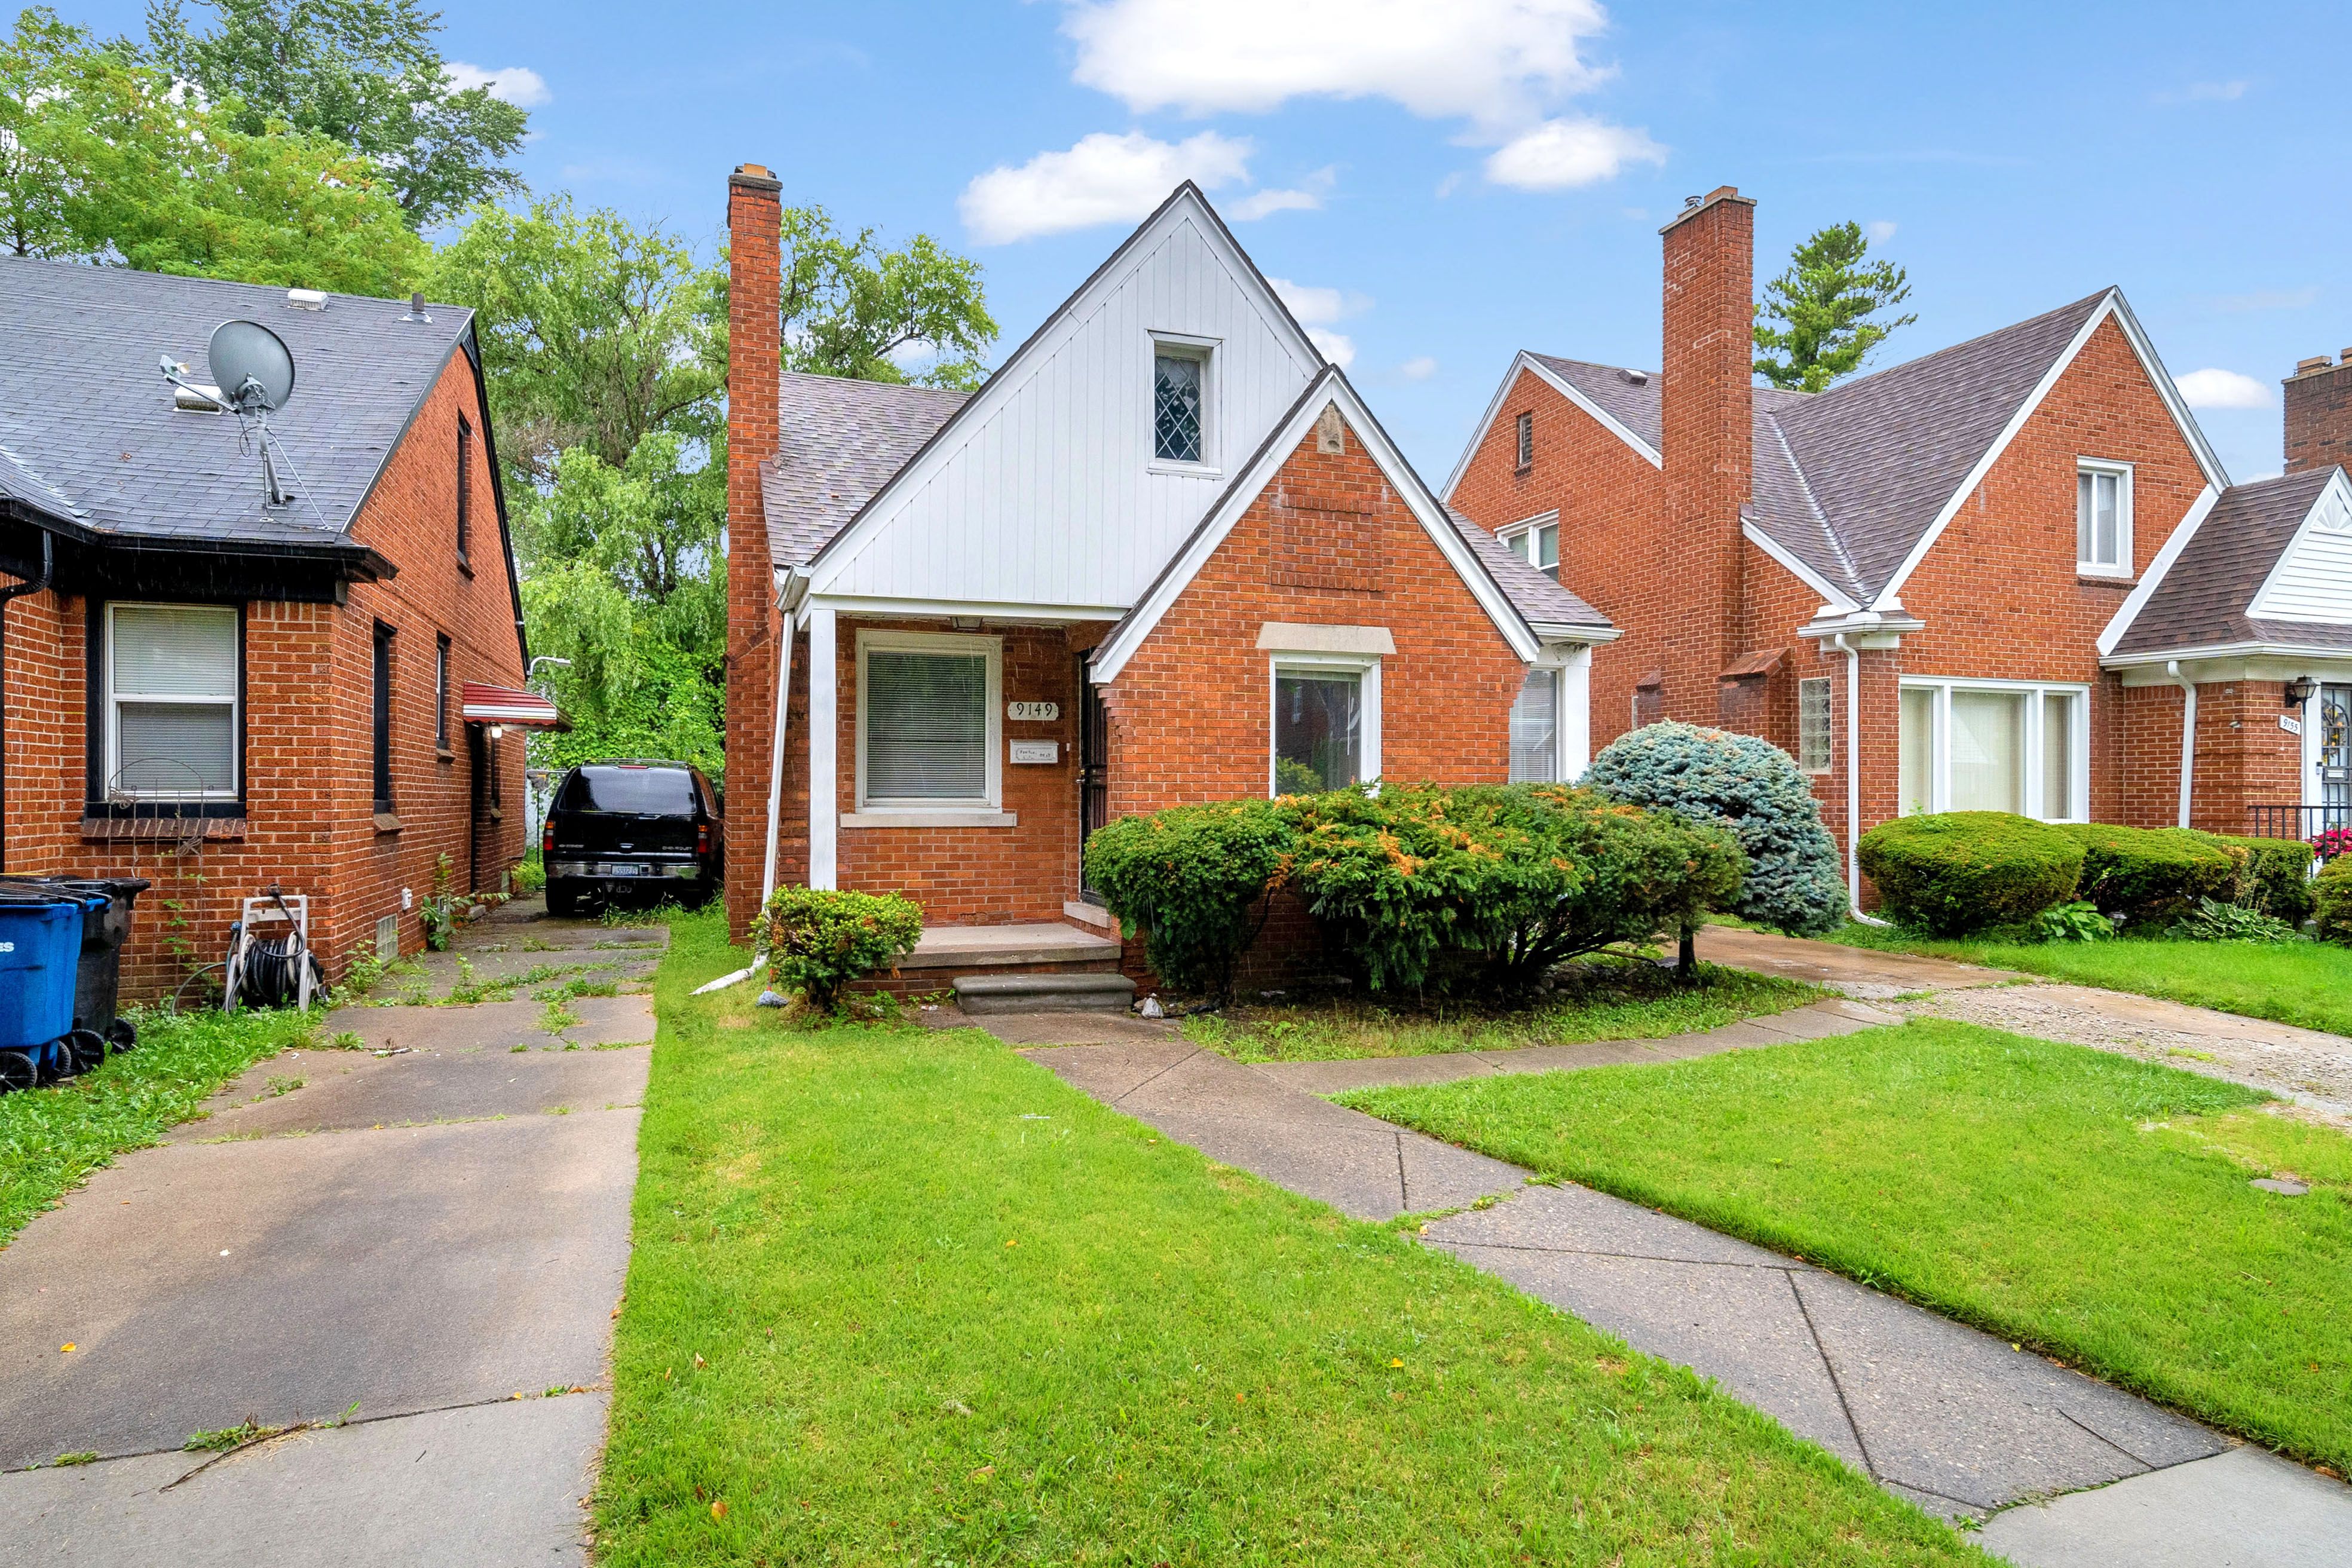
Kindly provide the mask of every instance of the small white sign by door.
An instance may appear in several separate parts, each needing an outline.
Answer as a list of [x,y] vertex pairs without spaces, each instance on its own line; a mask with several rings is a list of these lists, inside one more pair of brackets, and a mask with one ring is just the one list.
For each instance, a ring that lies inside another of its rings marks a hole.
[[1052,764],[1058,762],[1058,742],[1054,741],[1029,741],[1016,740],[1010,743],[1011,762],[1015,764]]
[[2303,731],[2302,721],[2293,716],[2284,714],[2280,714],[2278,721],[2281,729],[2290,735],[2301,735]]
[[1059,703],[1051,701],[1010,701],[1007,705],[1007,718],[1014,721],[1029,721],[1048,722],[1059,720]]

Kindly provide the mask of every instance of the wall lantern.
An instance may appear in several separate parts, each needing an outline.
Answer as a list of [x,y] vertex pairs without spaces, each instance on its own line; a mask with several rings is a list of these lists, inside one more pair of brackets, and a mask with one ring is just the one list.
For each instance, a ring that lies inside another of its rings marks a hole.
[[498,742],[502,738],[503,729],[502,725],[492,724],[488,730],[488,739],[492,742]]
[[2302,676],[2285,683],[2284,689],[2284,706],[2298,708],[2307,704],[2317,692],[2316,683],[2309,676]]

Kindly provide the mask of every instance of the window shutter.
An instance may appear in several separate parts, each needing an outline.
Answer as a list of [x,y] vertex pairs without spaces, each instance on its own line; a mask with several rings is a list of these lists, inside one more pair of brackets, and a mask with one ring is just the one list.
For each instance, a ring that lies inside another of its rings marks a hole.
[[876,647],[866,653],[866,795],[875,801],[984,801],[987,795],[988,660],[984,654],[947,654]]

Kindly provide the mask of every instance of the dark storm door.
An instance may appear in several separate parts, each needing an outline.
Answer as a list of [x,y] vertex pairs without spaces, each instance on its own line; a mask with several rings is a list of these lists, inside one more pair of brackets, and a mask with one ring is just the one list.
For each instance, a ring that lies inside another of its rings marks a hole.
[[1087,657],[1078,658],[1077,681],[1079,695],[1078,791],[1079,802],[1081,864],[1081,897],[1085,901],[1100,904],[1104,901],[1099,892],[1086,882],[1083,858],[1086,838],[1107,823],[1108,795],[1108,715],[1098,689],[1090,680]]

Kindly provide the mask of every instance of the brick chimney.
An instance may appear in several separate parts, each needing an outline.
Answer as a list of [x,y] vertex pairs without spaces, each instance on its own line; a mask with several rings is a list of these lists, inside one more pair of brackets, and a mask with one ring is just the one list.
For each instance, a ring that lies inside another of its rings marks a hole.
[[727,508],[728,535],[726,900],[730,931],[740,939],[757,912],[766,843],[766,813],[773,726],[777,637],[781,629],[759,468],[777,452],[780,358],[781,182],[762,165],[746,163],[734,170],[729,184],[730,366],[728,387]]
[[2335,365],[2324,355],[2300,361],[2294,374],[2284,381],[2284,468],[2289,472],[2335,465],[2352,468],[2352,348],[2346,348]]
[[1752,468],[1753,201],[1727,184],[1688,203],[1664,229],[1664,337],[1662,368],[1662,452],[1667,528],[1662,569],[1669,587],[1664,699],[1667,715],[1701,723],[1717,723],[1717,677],[1743,656],[1742,509],[1750,500]]

